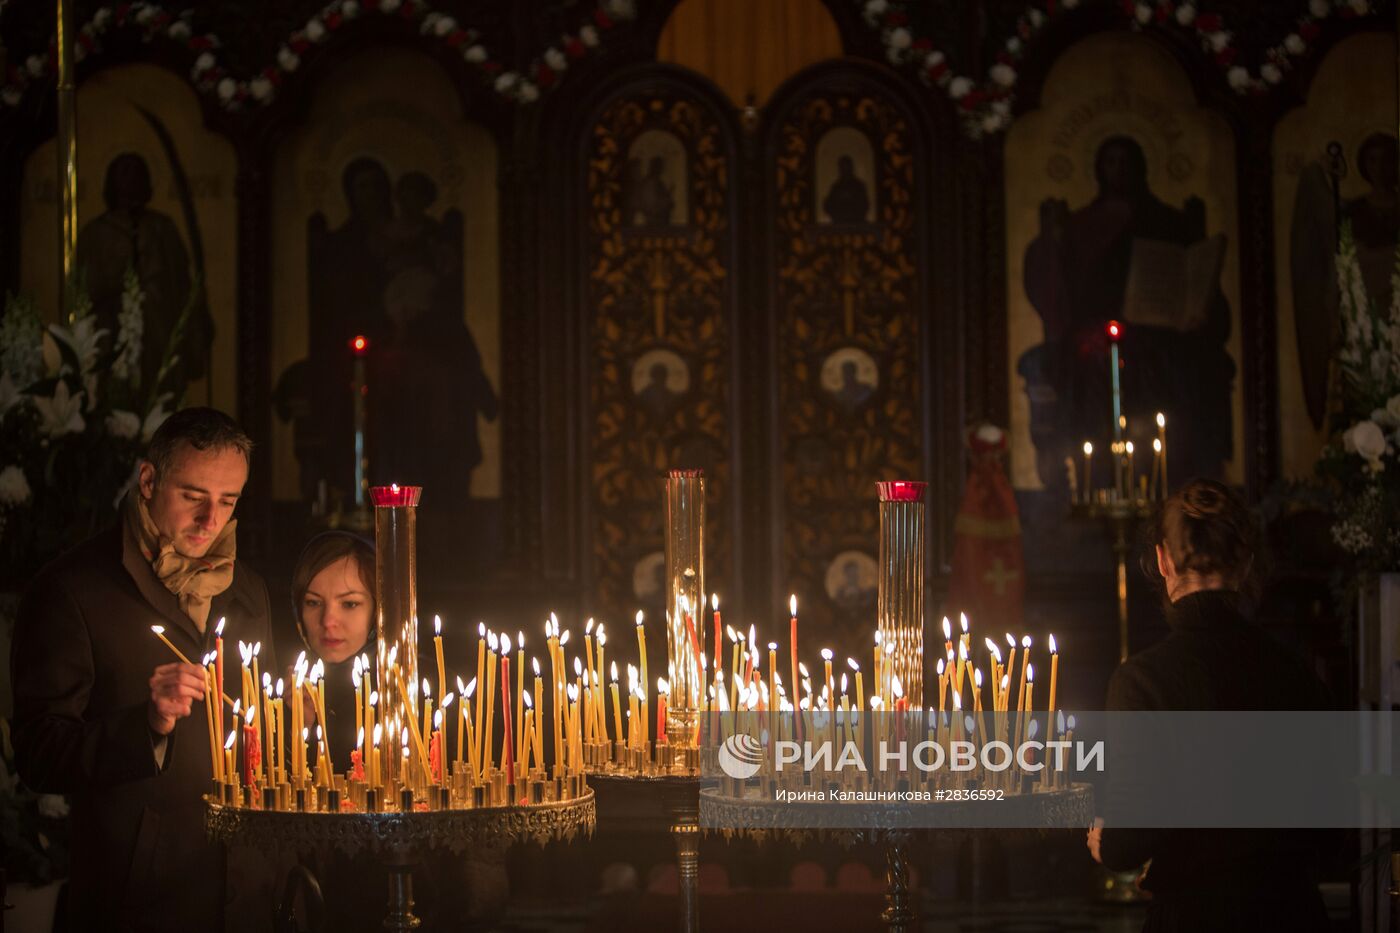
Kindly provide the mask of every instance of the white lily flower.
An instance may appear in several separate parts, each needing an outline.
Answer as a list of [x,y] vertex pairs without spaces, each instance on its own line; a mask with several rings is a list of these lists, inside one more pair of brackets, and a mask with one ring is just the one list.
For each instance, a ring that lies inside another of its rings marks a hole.
[[86,427],[82,414],[82,409],[84,393],[71,394],[66,380],[59,379],[53,397],[34,396],[33,402],[41,417],[40,432],[46,436],[57,437],[69,433],[81,433]]

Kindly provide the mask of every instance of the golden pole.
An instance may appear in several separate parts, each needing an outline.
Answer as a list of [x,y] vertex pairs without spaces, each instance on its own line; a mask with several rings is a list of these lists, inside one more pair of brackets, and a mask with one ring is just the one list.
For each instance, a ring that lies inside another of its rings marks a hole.
[[57,0],[57,38],[58,73],[57,96],[57,127],[58,185],[60,192],[60,252],[59,315],[66,313],[70,303],[69,291],[75,262],[77,234],[77,156],[76,99],[73,72],[73,0]]

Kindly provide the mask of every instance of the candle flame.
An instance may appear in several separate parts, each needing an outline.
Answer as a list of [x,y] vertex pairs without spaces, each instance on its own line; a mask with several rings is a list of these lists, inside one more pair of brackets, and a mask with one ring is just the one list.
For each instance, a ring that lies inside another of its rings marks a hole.
[[616,662],[614,660],[610,666],[610,672],[611,680],[615,685],[618,681],[618,670]]
[[376,689],[370,692],[370,704],[372,708],[377,706],[379,699],[379,693]]
[[1032,718],[1028,724],[1027,729],[1027,739],[1033,739],[1038,734],[1039,728],[1039,721],[1033,718]]
[[440,703],[440,708],[445,709],[451,705],[456,699],[456,694],[452,692],[448,692],[444,696]]
[[425,677],[422,681],[421,686],[423,696],[427,698],[431,696],[431,689],[428,681]]
[[1135,450],[1134,445],[1132,441],[1127,441],[1125,445],[1125,450],[1128,455],[1131,456],[1133,455]]
[[738,639],[738,636],[732,626],[726,625],[725,628],[727,636],[731,642],[737,643]]
[[980,669],[974,669],[974,681],[975,685],[979,690],[983,684],[983,677]]
[[1034,673],[1033,664],[1028,663],[1026,667],[1026,677],[1027,683],[1032,683],[1034,679]]
[[711,597],[711,601],[712,611],[719,612],[719,601],[717,593],[712,593]]
[[963,661],[968,660],[969,655],[966,643],[960,641],[958,648],[959,659]]
[[252,649],[252,653],[253,657],[257,657],[260,653],[261,644],[260,640],[253,645]]
[[824,661],[830,662],[833,658],[834,654],[832,650],[828,648],[823,648],[820,653]]
[[356,744],[357,748],[363,748],[365,736],[365,731],[363,727],[359,727],[357,733],[357,739]]
[[853,659],[855,658],[848,657],[847,662],[848,666],[854,671],[859,671],[860,669],[858,663]]
[[284,689],[284,683],[282,678],[278,678],[276,682],[276,694],[279,699],[283,697]]
[[961,695],[960,691],[956,690],[951,693],[953,710],[956,712],[961,711],[962,707]]
[[245,723],[249,726],[251,726],[256,718],[258,707],[254,705],[248,707],[244,712]]
[[576,676],[582,676],[582,661],[576,656],[573,660],[573,668]]
[[949,619],[945,616],[942,620],[942,626],[945,637],[945,640],[951,640],[951,624]]
[[1083,447],[1083,451],[1086,457],[1092,456],[1093,450],[1093,446],[1091,442],[1085,441]]
[[1066,724],[1066,729],[1070,731],[1074,730],[1076,726],[1076,719],[1074,715],[1070,715],[1067,719]]
[[477,686],[477,679],[473,678],[467,685],[463,695],[465,699],[470,699],[474,693]]
[[441,636],[442,622],[439,614],[435,614],[433,618],[434,626],[435,636]]
[[555,612],[551,611],[549,619],[552,630],[555,637],[559,635],[560,628],[558,618]]
[[465,686],[460,676],[455,676],[455,680],[458,694],[465,695],[466,691]]
[[903,690],[901,682],[897,675],[892,675],[891,679],[891,683],[893,695],[897,698],[901,698],[903,695]]
[[232,748],[236,740],[236,730],[230,732],[224,744],[224,749],[229,750]]
[[567,687],[567,694],[569,702],[572,703],[577,702],[578,696],[578,692],[576,686],[570,683]]
[[1162,450],[1162,444],[1160,438],[1153,438],[1153,448],[1155,453],[1160,454]]
[[530,691],[526,690],[522,692],[522,699],[525,707],[531,709],[533,708],[533,703]]
[[434,728],[440,730],[443,722],[443,712],[441,708],[434,713],[433,720]]
[[158,636],[163,634],[165,630],[163,626],[159,625],[151,625],[150,628],[152,632]]
[[534,676],[538,678],[541,674],[541,667],[537,657],[531,657],[532,665]]
[[486,629],[484,621],[480,621],[478,625],[478,632],[479,638],[484,638],[486,634]]
[[561,647],[568,643],[571,634],[571,630],[565,630],[559,638],[558,643]]
[[269,672],[263,672],[262,681],[263,689],[267,689],[271,687],[271,676]]
[[777,650],[778,646],[777,642],[769,642],[768,645],[769,650],[774,652]]
[[523,649],[525,637],[522,631],[518,630],[516,645],[517,651],[523,652]]
[[843,694],[847,693],[848,675],[843,672],[841,676],[840,685],[840,689]]
[[508,655],[510,652],[511,642],[510,644],[509,636],[503,633],[499,638],[500,652],[503,655]]
[[804,663],[799,662],[798,669],[800,674],[802,678],[808,678],[810,675]]
[[874,642],[876,646],[881,645],[882,641],[882,633],[878,628],[874,633]]
[[944,673],[946,668],[944,659],[939,658],[936,669],[937,674],[941,677]]
[[591,634],[593,629],[595,625],[595,621],[593,617],[588,617],[585,627],[585,631],[586,635]]
[[373,733],[373,745],[377,747],[381,744],[381,742],[383,731],[383,724],[377,723],[374,728]]
[[969,622],[966,613],[960,613],[960,625],[962,633],[966,634],[969,630]]
[[1161,412],[1158,412],[1155,417],[1156,417],[1156,422],[1159,428],[1164,428],[1166,423],[1165,415]]
[[643,625],[644,615],[643,610],[637,610],[635,617],[635,625],[639,627]]
[[1048,636],[1049,652],[1053,655],[1057,653],[1057,647],[1055,637],[1052,633]]
[[790,613],[791,617],[796,618],[797,614],[797,597],[791,593],[789,603]]
[[1001,680],[1000,689],[1004,692],[1009,686],[1009,672],[1008,674],[1004,674]]
[[220,617],[215,629],[215,633],[216,637],[221,637],[226,624],[226,617]]
[[603,624],[599,623],[596,640],[600,648],[606,645],[606,638]]
[[1032,641],[1031,636],[1025,635],[1022,639],[1021,644],[1022,648],[1029,649],[1031,645]]
[[669,695],[670,689],[669,682],[664,678],[658,677],[657,682],[657,690],[659,694],[665,695]]
[[872,695],[869,700],[871,708],[877,710],[883,707],[883,703],[882,698],[877,695]]
[[748,634],[748,643],[751,645],[757,645],[756,632],[756,627],[751,624]]

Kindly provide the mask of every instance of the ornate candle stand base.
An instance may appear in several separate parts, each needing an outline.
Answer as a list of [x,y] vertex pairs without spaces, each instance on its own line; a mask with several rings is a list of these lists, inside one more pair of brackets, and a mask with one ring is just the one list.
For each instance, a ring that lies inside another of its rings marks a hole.
[[700,827],[699,822],[699,802],[701,779],[698,775],[653,775],[618,773],[589,775],[589,783],[605,798],[626,799],[640,809],[647,802],[659,802],[665,821],[653,827],[651,823],[641,822],[642,829],[664,829],[670,833],[675,844],[679,883],[679,902],[678,929],[687,933],[699,931],[698,887]]
[[215,841],[249,846],[265,853],[334,850],[350,855],[368,851],[382,856],[389,870],[389,895],[383,929],[397,932],[417,929],[420,920],[413,914],[412,869],[416,858],[430,849],[446,849],[459,854],[478,846],[504,848],[524,842],[570,841],[583,832],[591,835],[596,825],[595,799],[592,789],[565,801],[520,806],[405,812],[301,812],[226,806],[206,797],[206,833]]
[[[778,802],[755,789],[747,789],[742,796],[728,796],[719,788],[705,788],[698,794],[703,825],[727,838],[752,838],[760,841],[781,838],[800,845],[814,838],[832,838],[844,847],[863,842],[884,847],[886,862],[886,906],[880,915],[889,933],[913,933],[918,927],[916,906],[911,888],[908,849],[916,834],[960,832],[979,827],[979,813],[985,806],[1012,807],[1016,810],[997,810],[1000,816],[1014,815],[1016,823],[1026,826],[1088,826],[1093,818],[1093,786],[1080,783],[1061,790],[1011,795],[996,803],[974,802],[942,802],[935,805],[942,826],[926,827],[927,815],[917,819],[908,808],[878,807],[861,808],[859,826],[820,828],[823,822],[831,822],[831,803]],[[999,833],[1039,832],[1035,829],[1002,829]]]
[[1156,501],[1145,498],[1127,499],[1111,498],[1100,501],[1076,502],[1071,506],[1071,517],[1075,519],[1089,519],[1102,522],[1111,531],[1117,572],[1116,576],[1120,650],[1120,661],[1126,661],[1129,655],[1128,623],[1127,560],[1132,548],[1130,535],[1139,522],[1149,519],[1154,513],[1157,506]]

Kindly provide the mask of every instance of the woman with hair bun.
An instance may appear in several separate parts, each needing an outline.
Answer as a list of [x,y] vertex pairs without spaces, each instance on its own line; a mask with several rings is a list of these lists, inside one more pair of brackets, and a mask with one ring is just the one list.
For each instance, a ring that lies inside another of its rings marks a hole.
[[[1170,632],[1164,640],[1122,663],[1109,682],[1107,709],[1117,711],[1310,710],[1331,708],[1322,685],[1305,665],[1241,612],[1242,594],[1255,592],[1261,568],[1260,537],[1254,518],[1240,498],[1222,483],[1199,479],[1188,482],[1163,503],[1151,532],[1156,561],[1144,568],[1162,586]],[[1151,894],[1143,933],[1234,931],[1324,931],[1330,928],[1314,875],[1321,848],[1317,833],[1279,830],[1102,828],[1097,820],[1087,839],[1092,857],[1114,871],[1132,871],[1148,864],[1139,886]]]

